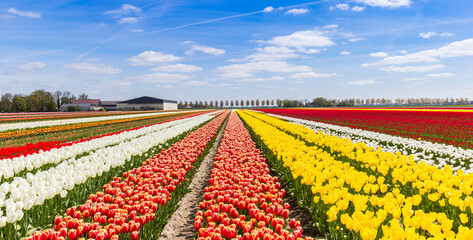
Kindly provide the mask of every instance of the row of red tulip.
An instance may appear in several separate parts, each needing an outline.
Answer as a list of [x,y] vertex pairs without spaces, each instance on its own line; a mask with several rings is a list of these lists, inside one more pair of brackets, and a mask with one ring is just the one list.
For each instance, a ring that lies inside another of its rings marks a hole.
[[85,204],[67,209],[65,217],[57,216],[54,221],[54,229],[37,232],[24,240],[58,240],[65,239],[72,240],[85,238],[101,240],[106,239],[128,239],[137,240],[141,234],[145,238],[152,234],[148,222],[153,221],[162,221],[164,217],[170,214],[164,209],[168,202],[179,193],[186,192],[182,184],[187,184],[189,173],[194,169],[194,165],[208,144],[216,134],[228,114],[228,113],[220,115],[200,129],[190,133],[182,140],[174,144],[169,148],[143,162],[143,166],[124,173],[122,177],[117,177],[108,184],[103,186],[104,191],[91,195]]
[[232,112],[229,118],[220,147],[214,161],[214,165],[209,182],[210,186],[204,189],[204,201],[200,203],[200,210],[195,218],[194,227],[198,232],[198,240],[237,239],[247,240],[254,239],[276,239],[280,240],[301,238],[302,228],[300,223],[294,219],[288,221],[289,203],[282,204],[282,198],[285,194],[285,190],[281,188],[277,178],[270,175],[268,166],[253,142],[249,133],[236,113]]
[[[93,139],[116,135],[124,132],[129,131],[135,130],[154,125],[182,119],[196,116],[201,115],[208,112],[201,112],[183,116],[181,115],[176,115],[160,117],[157,119],[164,119],[156,123],[148,124],[140,126],[122,130],[114,132],[109,132],[105,134],[94,136],[88,138],[84,138],[79,140],[66,142],[67,141],[60,141],[32,142],[22,146],[6,147],[0,148],[0,160],[22,156],[25,156],[37,153],[41,151],[48,151],[52,149],[59,148],[72,145],[74,144],[92,140]],[[71,133],[64,131],[68,136]],[[110,129],[110,125],[105,127]],[[114,131],[112,129],[107,131]]]
[[402,109],[372,109],[355,108],[351,109],[257,109],[266,113],[276,114],[332,124],[373,131],[410,138],[423,140],[466,148],[473,148],[473,112],[464,110],[452,109],[448,110]]

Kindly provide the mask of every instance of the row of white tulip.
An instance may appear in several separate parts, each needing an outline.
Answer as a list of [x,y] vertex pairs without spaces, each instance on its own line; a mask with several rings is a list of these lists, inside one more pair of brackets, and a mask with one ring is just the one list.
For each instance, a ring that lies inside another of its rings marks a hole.
[[449,145],[395,136],[377,132],[340,126],[279,115],[267,114],[278,117],[297,124],[303,125],[311,129],[339,137],[349,139],[355,142],[362,142],[375,149],[379,147],[384,151],[393,152],[393,153],[400,152],[405,155],[413,155],[415,161],[423,161],[427,164],[436,166],[442,168],[446,165],[450,165],[453,171],[462,170],[466,173],[473,172],[473,149],[465,149]]
[[[34,174],[28,173],[25,178],[17,177],[10,183],[5,182],[0,185],[0,227],[4,226],[8,223],[16,222],[21,220],[24,214],[23,210],[29,210],[34,206],[38,206],[43,204],[45,200],[51,199],[57,195],[64,197],[77,185],[84,183],[87,179],[96,177],[101,175],[109,170],[123,165],[132,158],[132,156],[142,155],[152,148],[169,140],[213,118],[210,114],[206,114],[186,119],[178,120],[181,124],[174,125],[161,131],[154,132],[131,140],[97,150],[89,155],[76,159],[71,159],[45,171],[39,171]],[[3,217],[3,208],[6,214]]]
[[135,130],[126,131],[119,134],[98,138],[83,142],[43,152],[43,151],[31,155],[12,158],[12,161],[0,160],[0,183],[6,180],[14,177],[19,173],[25,171],[31,171],[35,169],[38,169],[45,165],[50,164],[56,165],[57,164],[68,159],[70,160],[80,155],[99,149],[134,139],[140,136],[149,134],[181,123],[187,119],[182,119],[184,120],[173,121],[142,128]]
[[24,129],[42,127],[54,126],[63,125],[84,123],[93,122],[114,120],[123,119],[135,118],[140,117],[157,116],[167,114],[178,113],[176,112],[157,112],[155,113],[128,114],[121,115],[105,116],[96,117],[74,118],[70,119],[50,120],[35,121],[23,122],[12,123],[0,124],[0,132],[4,132],[4,131]]

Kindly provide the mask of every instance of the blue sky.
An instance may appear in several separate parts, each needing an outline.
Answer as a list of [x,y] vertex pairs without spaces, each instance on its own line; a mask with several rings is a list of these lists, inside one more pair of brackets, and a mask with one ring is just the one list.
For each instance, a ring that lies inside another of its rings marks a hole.
[[39,4],[18,0],[0,2],[0,93],[29,93],[36,89],[69,91],[76,95],[85,92],[91,97],[106,100],[123,100],[144,95],[180,100],[273,99],[310,99],[320,96],[328,98],[467,97],[473,100],[473,0],[408,0],[278,1],[89,1],[47,1]]

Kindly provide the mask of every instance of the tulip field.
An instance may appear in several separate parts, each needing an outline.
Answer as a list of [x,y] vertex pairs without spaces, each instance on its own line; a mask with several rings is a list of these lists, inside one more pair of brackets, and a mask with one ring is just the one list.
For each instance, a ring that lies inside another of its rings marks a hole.
[[[166,239],[161,233],[168,224],[192,228],[193,232],[189,234],[174,234],[175,239],[215,240],[220,239],[260,240],[337,239],[473,239],[473,111],[453,109],[268,109],[222,110],[96,113],[57,113],[0,115],[0,238],[9,240]],[[184,196],[191,191],[189,187],[196,175],[205,177],[196,199],[190,205],[177,210]],[[171,217],[176,214],[190,217],[186,221]]]
[[319,122],[378,132],[409,138],[417,139],[461,147],[473,149],[473,117],[472,110],[462,109],[373,109],[355,108],[353,109],[338,109],[334,110],[330,109],[258,109],[265,112],[300,118]]

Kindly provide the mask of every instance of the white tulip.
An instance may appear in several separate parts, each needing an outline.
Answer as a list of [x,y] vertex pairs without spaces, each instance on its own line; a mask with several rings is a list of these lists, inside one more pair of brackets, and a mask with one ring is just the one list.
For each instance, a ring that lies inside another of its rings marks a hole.
[[60,193],[61,198],[65,198],[67,196],[68,192],[66,190],[62,190]]
[[22,209],[26,210],[30,210],[34,204],[34,202],[30,199],[29,199],[25,201],[24,208]]
[[133,114],[128,114],[108,116],[96,117],[74,118],[65,119],[57,120],[46,120],[36,121],[22,122],[2,124],[0,126],[0,132],[11,130],[20,129],[24,129],[40,127],[55,126],[73,124],[94,122],[103,121],[115,120],[122,119],[127,119],[140,117],[157,116],[167,114],[179,113],[177,112],[159,112],[157,113]]
[[[183,119],[139,129],[139,136],[135,130],[126,132],[134,135],[134,138],[128,139],[116,145],[111,146],[101,145],[88,155],[77,159],[73,157],[65,161],[62,161],[55,166],[44,171],[39,171],[34,174],[28,173],[25,178],[15,177],[11,183],[3,183],[0,187],[0,199],[4,200],[7,212],[7,220],[14,221],[13,219],[21,219],[22,215],[14,212],[18,210],[29,210],[34,205],[42,205],[46,199],[50,199],[57,195],[66,198],[68,191],[73,189],[75,185],[84,183],[88,178],[99,176],[113,168],[124,165],[128,161],[134,156],[141,155],[154,148],[156,144],[162,144],[171,139],[213,118],[208,114],[204,114],[199,116]],[[6,193],[11,192],[7,200]],[[111,139],[108,143],[117,141]],[[116,137],[121,138],[117,133]]]
[[6,226],[7,221],[6,217],[0,217],[0,228],[2,228]]
[[16,212],[7,212],[7,214],[6,219],[7,223],[11,223],[16,222],[17,216]]

